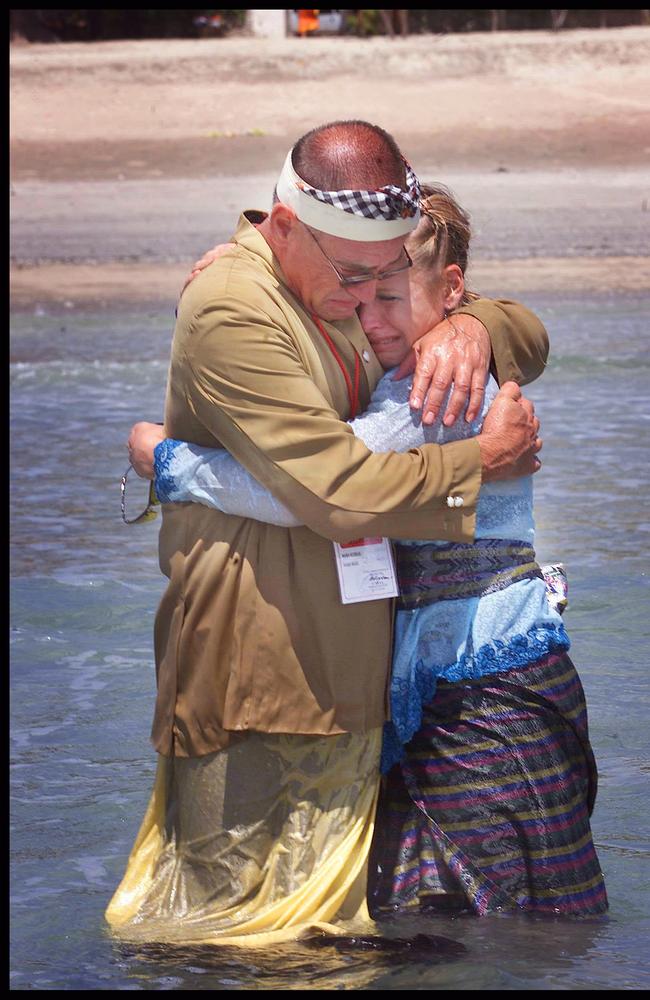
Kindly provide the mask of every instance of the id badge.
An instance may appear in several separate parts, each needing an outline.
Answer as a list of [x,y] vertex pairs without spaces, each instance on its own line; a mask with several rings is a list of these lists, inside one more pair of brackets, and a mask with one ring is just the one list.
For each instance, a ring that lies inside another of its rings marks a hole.
[[347,543],[334,543],[337,570],[342,603],[347,604],[393,597],[399,594],[392,550],[389,539],[380,537],[358,539]]

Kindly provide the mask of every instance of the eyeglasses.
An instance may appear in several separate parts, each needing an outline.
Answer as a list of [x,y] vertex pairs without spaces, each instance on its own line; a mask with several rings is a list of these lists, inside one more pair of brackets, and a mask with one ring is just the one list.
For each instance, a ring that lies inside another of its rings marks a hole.
[[154,480],[150,481],[149,488],[147,506],[140,514],[133,518],[127,517],[126,504],[126,487],[128,475],[132,471],[133,466],[129,465],[124,474],[121,480],[120,486],[121,496],[121,512],[124,523],[129,524],[143,523],[155,519],[158,512],[155,508],[160,502],[155,491]]
[[405,263],[395,266],[383,271],[371,270],[362,274],[344,275],[340,272],[336,265],[323,248],[309,227],[305,225],[306,230],[312,238],[336,275],[340,283],[343,287],[356,285],[373,281],[381,281],[389,278],[412,267],[413,262],[405,247],[402,249],[406,259]]

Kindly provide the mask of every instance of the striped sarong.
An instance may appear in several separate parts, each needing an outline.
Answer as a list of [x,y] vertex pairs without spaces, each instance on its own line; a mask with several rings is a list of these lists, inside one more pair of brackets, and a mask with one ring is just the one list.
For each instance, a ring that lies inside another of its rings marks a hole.
[[388,773],[381,793],[370,869],[369,900],[375,917],[385,909],[416,907],[449,911],[469,910],[479,914],[511,909],[541,913],[585,915],[601,914],[608,908],[604,882],[588,823],[596,795],[597,773],[588,737],[586,708],[581,682],[568,655],[554,654],[518,670],[455,683],[439,682],[435,698],[425,709],[421,729],[407,746],[407,756]]
[[400,595],[397,600],[397,610],[411,610],[441,601],[484,596],[505,589],[515,582],[535,578],[543,579],[543,575],[536,561],[533,546],[522,541],[485,538],[469,543],[419,543],[415,545],[396,545],[397,573],[400,586]]

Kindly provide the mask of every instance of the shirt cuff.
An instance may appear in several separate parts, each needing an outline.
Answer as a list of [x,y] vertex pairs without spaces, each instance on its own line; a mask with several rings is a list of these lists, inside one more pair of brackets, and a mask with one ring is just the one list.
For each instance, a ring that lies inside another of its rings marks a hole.
[[450,476],[446,495],[440,499],[442,510],[445,533],[464,541],[473,541],[476,527],[476,511],[482,479],[482,469],[480,447],[475,438],[461,441],[448,443],[443,446]]

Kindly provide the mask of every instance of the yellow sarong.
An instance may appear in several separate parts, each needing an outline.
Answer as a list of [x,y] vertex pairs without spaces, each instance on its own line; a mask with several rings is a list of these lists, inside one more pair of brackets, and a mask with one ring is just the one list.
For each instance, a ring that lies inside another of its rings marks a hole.
[[251,733],[227,749],[201,758],[160,758],[153,794],[128,862],[126,872],[106,912],[107,921],[122,940],[144,942],[262,946],[295,939],[316,928],[335,933],[371,929],[366,902],[367,863],[373,832],[378,787],[381,728],[366,734],[344,734],[326,737]]

